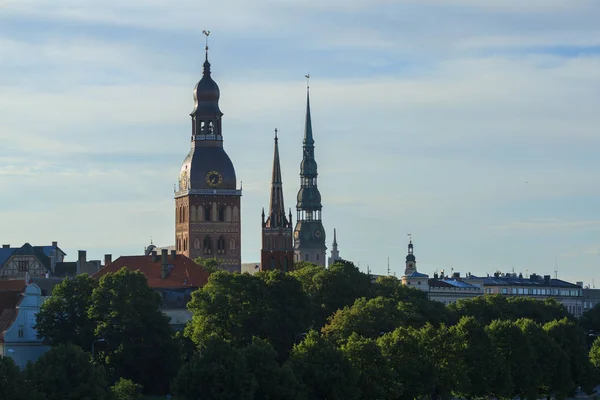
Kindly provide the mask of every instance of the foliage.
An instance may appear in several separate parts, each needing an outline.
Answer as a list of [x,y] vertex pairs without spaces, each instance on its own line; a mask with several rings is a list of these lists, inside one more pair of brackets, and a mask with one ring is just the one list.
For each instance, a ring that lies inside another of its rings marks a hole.
[[297,335],[307,330],[310,315],[309,302],[299,282],[291,276],[280,271],[260,272],[254,276],[247,274],[234,274],[219,272],[212,274],[207,285],[192,294],[192,299],[188,306],[193,315],[192,319],[186,327],[185,335],[198,345],[202,345],[214,332],[235,346],[241,347],[250,344],[254,336],[268,340],[283,358],[291,348]]
[[360,398],[356,382],[356,374],[351,364],[344,354],[332,343],[324,339],[316,331],[311,330],[303,341],[294,347],[287,363],[300,383],[308,399],[351,400]]
[[27,391],[24,377],[19,368],[10,357],[4,357],[0,356],[0,399],[5,400],[28,400],[29,398]]
[[412,303],[421,300],[428,300],[427,293],[419,289],[402,284],[401,280],[393,276],[379,276],[373,286],[373,296],[376,297],[380,296],[386,298],[395,300],[397,302],[407,302]]
[[169,383],[180,363],[179,348],[175,342],[168,318],[159,309],[161,302],[161,296],[150,288],[144,275],[138,271],[132,271],[122,268],[116,273],[103,275],[93,293],[89,314],[91,319],[97,322],[95,336],[106,339],[103,345],[96,352],[97,360],[108,367],[114,377],[128,378],[143,385],[145,392],[161,393],[167,390]]
[[291,369],[288,365],[282,367],[277,360],[277,353],[269,343],[261,339],[254,338],[251,344],[242,350],[248,375],[252,377],[254,390],[252,398],[256,400],[271,399],[287,399],[292,400],[301,398],[302,393],[299,385]]
[[89,355],[80,348],[71,344],[55,346],[40,357],[36,363],[27,365],[26,373],[27,379],[32,388],[44,395],[44,400],[78,400],[82,399],[105,400],[110,400],[112,395],[107,388],[107,382],[103,368],[92,364]]
[[462,316],[472,316],[478,320],[484,326],[489,324],[496,320],[510,320],[515,321],[522,318],[528,318],[542,324],[555,320],[565,318],[572,318],[564,306],[553,299],[547,299],[542,301],[527,297],[518,296],[510,297],[499,295],[487,295],[466,299],[462,299],[448,306],[449,310],[455,313],[459,318]]
[[198,257],[193,261],[200,266],[210,274],[222,270],[222,264],[220,260],[215,257],[209,258]]
[[384,357],[380,348],[375,340],[362,337],[355,333],[350,336],[345,344],[341,348],[343,353],[349,361],[357,375],[357,384],[361,399],[367,400],[394,399],[398,398],[402,393],[402,386],[388,359]]
[[213,335],[206,340],[205,344],[201,346],[200,351],[193,357],[191,361],[183,366],[173,382],[173,387],[176,393],[186,400],[211,400],[215,399],[224,400],[252,400],[255,387],[255,383],[248,372],[243,352],[217,336]]
[[142,395],[142,385],[137,384],[132,381],[128,379],[120,378],[111,388],[112,393],[113,393],[116,400],[137,400],[141,399]]
[[43,338],[44,342],[52,346],[60,344],[72,343],[86,349],[90,348],[94,339],[95,322],[89,318],[88,311],[92,302],[92,293],[97,286],[98,282],[87,275],[83,274],[72,278],[67,278],[54,287],[52,295],[42,305],[41,309],[37,314],[36,330],[39,338]]
[[589,353],[589,357],[591,362],[596,368],[600,368],[600,337],[599,337],[594,340],[594,341],[591,348]]

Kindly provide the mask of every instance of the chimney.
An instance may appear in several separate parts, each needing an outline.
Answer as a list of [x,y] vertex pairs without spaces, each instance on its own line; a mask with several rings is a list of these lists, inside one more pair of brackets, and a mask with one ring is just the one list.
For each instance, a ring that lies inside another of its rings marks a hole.
[[58,247],[58,242],[57,241],[53,241],[52,243],[52,247]]
[[151,253],[153,263],[154,262],[156,262],[158,258],[157,257],[157,252],[156,250],[152,250]]
[[104,257],[104,264],[105,266],[109,265],[112,261],[112,255],[110,254],[105,254]]
[[176,258],[176,250],[171,250],[171,259],[174,261]]
[[583,283],[582,281],[578,281],[577,283],[576,281],[576,285],[582,288],[583,288]]
[[551,276],[549,275],[544,275],[544,282],[546,286],[551,286]]
[[2,248],[10,248],[10,244],[4,244],[3,243]]
[[79,250],[78,253],[77,273],[78,276],[81,272],[81,270],[85,265],[87,260],[86,259],[86,251],[84,250]]
[[161,278],[164,279],[167,277],[168,271],[168,249],[162,249],[161,255],[162,257],[161,274]]

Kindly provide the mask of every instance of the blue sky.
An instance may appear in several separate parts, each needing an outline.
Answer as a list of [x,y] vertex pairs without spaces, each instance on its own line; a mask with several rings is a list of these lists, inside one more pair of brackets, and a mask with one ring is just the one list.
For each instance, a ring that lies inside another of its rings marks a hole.
[[210,54],[214,79],[220,84],[225,144],[242,184],[243,262],[259,261],[261,207],[268,207],[273,128],[279,129],[286,206],[294,207],[298,187],[305,104],[305,73],[310,73],[313,124],[328,246],[337,227],[341,255],[376,273],[386,272],[388,256],[392,271],[402,275],[408,232],[413,235],[419,271],[431,274],[439,269],[485,274],[496,270],[552,274],[557,264],[559,278],[600,283],[600,156],[600,23],[600,3],[594,0],[544,0],[527,2],[508,0],[383,0],[209,1],[107,0],[0,0],[0,240],[12,244],[46,244],[56,239],[72,260],[78,249],[87,249],[89,259],[140,253],[152,238],[160,246],[174,243],[174,186],[181,163],[188,151],[193,87],[200,78],[204,42],[201,30],[210,30]]

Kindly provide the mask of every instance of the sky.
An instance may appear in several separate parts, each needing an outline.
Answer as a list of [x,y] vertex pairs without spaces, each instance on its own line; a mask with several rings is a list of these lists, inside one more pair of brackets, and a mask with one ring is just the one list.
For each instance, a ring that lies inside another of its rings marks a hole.
[[497,271],[547,274],[600,287],[600,111],[600,3],[596,0],[373,0],[290,1],[202,0],[0,0],[0,241],[14,246],[50,244],[54,240],[75,261],[78,249],[86,249],[89,259],[141,253],[151,240],[160,247],[174,244],[174,185],[189,147],[193,87],[201,77],[204,40],[201,30],[210,30],[209,51],[213,77],[220,87],[224,145],[243,184],[242,211],[242,262],[260,260],[262,207],[268,207],[274,131],[278,127],[286,207],[294,208],[299,179],[306,97],[305,73],[311,76],[311,109],[328,250],[336,227],[340,255],[377,275],[391,272],[402,276],[409,233],[412,237],[419,271],[430,274],[439,270],[483,275]]

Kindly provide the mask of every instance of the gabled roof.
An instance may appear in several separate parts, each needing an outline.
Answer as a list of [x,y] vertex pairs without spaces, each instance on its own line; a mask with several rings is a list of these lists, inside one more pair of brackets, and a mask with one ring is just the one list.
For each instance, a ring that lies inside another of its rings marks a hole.
[[60,252],[63,256],[66,255],[59,247],[51,246],[33,246],[27,242],[22,246],[17,248],[13,247],[7,248],[0,248],[0,266],[4,265],[12,255],[31,255],[36,257],[46,268],[50,269],[50,258],[54,251]]
[[406,276],[406,277],[417,278],[428,278],[428,275],[415,271],[407,275]]
[[145,275],[151,288],[197,288],[202,287],[208,282],[209,273],[189,258],[183,255],[177,254],[173,260],[171,255],[168,256],[167,267],[168,273],[165,279],[161,277],[162,268],[161,255],[154,257],[152,255],[126,256],[123,255],[91,276],[98,279],[108,273],[114,273],[124,267],[131,271],[139,270]]
[[4,309],[0,315],[0,342],[4,342],[4,333],[14,322],[16,318],[17,314],[17,310],[13,308],[13,309]]

